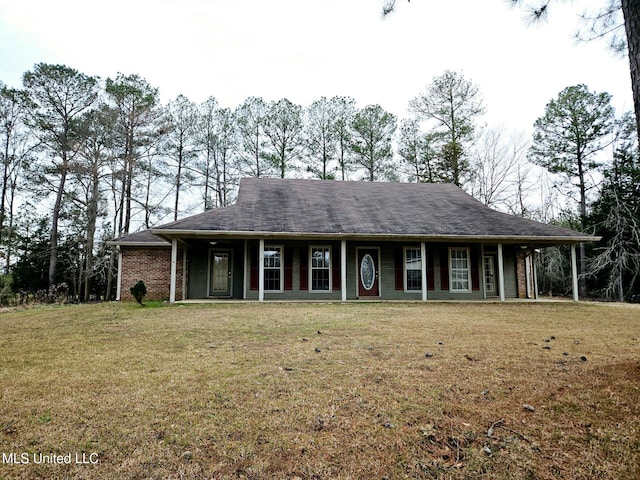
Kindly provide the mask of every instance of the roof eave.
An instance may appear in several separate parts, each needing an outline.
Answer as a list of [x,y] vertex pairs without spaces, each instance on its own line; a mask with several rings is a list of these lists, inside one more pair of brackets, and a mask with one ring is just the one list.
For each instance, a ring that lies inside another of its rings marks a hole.
[[321,239],[359,239],[370,238],[383,240],[450,241],[463,242],[467,241],[517,243],[542,243],[551,245],[564,244],[574,244],[586,242],[598,242],[602,237],[589,235],[579,236],[560,235],[550,236],[530,235],[526,236],[510,235],[436,235],[377,233],[331,232],[283,232],[261,231],[235,231],[201,230],[151,229],[151,233],[166,239],[189,237],[190,238],[244,238],[249,239],[272,238],[298,238]]

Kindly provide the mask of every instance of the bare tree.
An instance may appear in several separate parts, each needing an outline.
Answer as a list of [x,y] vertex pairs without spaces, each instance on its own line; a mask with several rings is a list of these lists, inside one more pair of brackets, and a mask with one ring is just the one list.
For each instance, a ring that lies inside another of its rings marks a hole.
[[492,128],[484,131],[474,149],[472,164],[471,194],[487,206],[498,208],[509,205],[516,194],[520,197],[518,203],[523,207],[525,186],[522,173],[526,162],[526,151],[529,143],[521,136],[513,135],[507,139],[503,128]]

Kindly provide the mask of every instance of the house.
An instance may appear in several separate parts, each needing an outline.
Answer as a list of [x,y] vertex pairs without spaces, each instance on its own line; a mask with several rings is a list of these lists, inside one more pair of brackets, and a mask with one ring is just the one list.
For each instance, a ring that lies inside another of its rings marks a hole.
[[577,296],[576,244],[597,241],[597,237],[491,210],[452,184],[377,183],[290,179],[245,178],[241,181],[236,205],[212,210],[112,241],[119,251],[118,298],[129,299],[129,287],[141,279],[147,284],[148,297],[175,301],[193,299],[300,300],[346,301],[360,299],[405,300],[453,300],[537,298],[535,256],[538,248],[560,244],[571,245],[575,301]]

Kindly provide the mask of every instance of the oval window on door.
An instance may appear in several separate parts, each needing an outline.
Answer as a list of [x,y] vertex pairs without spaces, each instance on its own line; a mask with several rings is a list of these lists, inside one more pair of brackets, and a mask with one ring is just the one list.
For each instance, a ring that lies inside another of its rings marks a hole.
[[365,254],[361,261],[360,270],[361,283],[364,289],[368,291],[372,289],[374,285],[375,281],[375,265],[372,257],[368,254]]

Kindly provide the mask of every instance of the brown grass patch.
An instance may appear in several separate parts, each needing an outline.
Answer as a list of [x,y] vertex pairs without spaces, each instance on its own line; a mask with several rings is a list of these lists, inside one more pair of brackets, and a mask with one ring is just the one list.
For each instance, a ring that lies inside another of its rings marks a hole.
[[[225,304],[140,308],[130,303],[87,306],[43,307],[0,314],[0,456],[0,478],[219,478],[278,479],[487,478],[542,479],[639,478],[640,455],[640,309],[590,304]],[[72,454],[72,464],[35,464],[33,454]],[[27,454],[29,464],[11,464],[11,454]],[[83,455],[100,461],[96,464],[76,464],[74,455]]]

